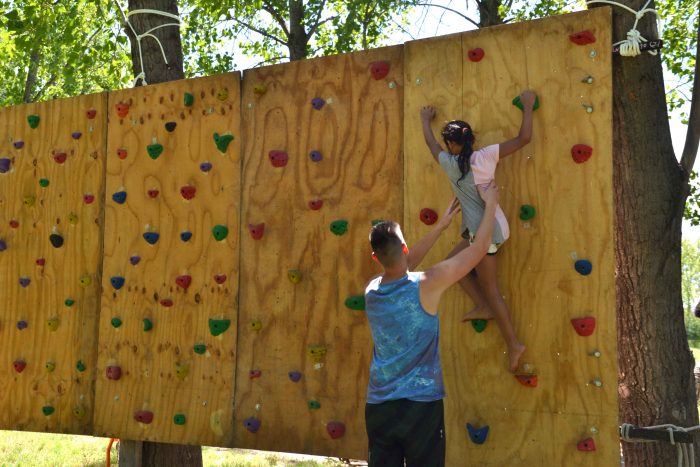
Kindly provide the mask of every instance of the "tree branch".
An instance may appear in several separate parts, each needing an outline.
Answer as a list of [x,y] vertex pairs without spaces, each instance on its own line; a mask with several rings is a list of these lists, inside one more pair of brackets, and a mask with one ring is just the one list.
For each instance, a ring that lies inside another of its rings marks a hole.
[[698,102],[700,98],[700,82],[698,76],[700,72],[700,23],[699,21],[696,42],[696,46],[694,82],[693,87],[691,101],[691,106],[687,129],[686,139],[681,158],[680,164],[685,173],[687,177],[692,170],[697,154],[700,135],[700,106]]
[[277,42],[282,45],[287,46],[287,42],[282,41],[281,39],[263,30],[257,28],[237,18],[232,18],[234,17],[229,16],[230,19],[240,24],[250,30],[256,32],[261,35],[270,39]]
[[44,92],[51,86],[56,83],[57,77],[55,74],[52,74],[50,78],[35,95],[33,98],[32,102],[36,102],[39,98],[41,98]]
[[[320,4],[314,25],[310,28],[308,35],[308,37],[311,37],[315,32],[320,25],[321,19],[323,12],[323,10],[325,7],[326,0],[322,0],[321,4]],[[324,22],[327,21],[326,19]]]
[[313,28],[308,32],[308,37],[310,37],[314,35],[317,30],[319,26],[338,17],[338,15],[336,15],[325,19],[315,24]]
[[460,16],[471,23],[478,28],[479,28],[479,24],[475,22],[475,21],[456,10],[450,8],[445,6],[439,5],[435,5],[428,3],[420,3],[416,4],[419,6],[434,7],[439,7],[456,14]]
[[280,26],[289,39],[289,31],[283,17],[281,15],[278,11],[273,8],[270,4],[266,2],[263,6],[263,10],[267,11],[277,22]]

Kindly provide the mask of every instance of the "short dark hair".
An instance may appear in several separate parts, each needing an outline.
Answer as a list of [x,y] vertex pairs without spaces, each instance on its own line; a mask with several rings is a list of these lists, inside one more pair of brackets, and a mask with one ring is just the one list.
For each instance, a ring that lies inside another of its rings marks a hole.
[[369,238],[373,251],[383,266],[392,266],[398,257],[398,253],[402,251],[403,242],[398,233],[400,228],[399,224],[393,221],[383,221],[372,227]]

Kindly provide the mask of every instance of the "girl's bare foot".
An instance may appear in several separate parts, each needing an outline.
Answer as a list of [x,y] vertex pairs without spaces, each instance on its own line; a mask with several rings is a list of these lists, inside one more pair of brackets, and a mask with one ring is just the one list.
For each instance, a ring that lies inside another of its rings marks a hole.
[[510,371],[514,374],[517,370],[519,365],[519,361],[524,352],[525,352],[526,348],[523,344],[519,343],[514,346],[509,348]]
[[466,322],[472,320],[491,320],[494,318],[493,314],[489,308],[483,305],[479,305],[463,315],[462,322]]

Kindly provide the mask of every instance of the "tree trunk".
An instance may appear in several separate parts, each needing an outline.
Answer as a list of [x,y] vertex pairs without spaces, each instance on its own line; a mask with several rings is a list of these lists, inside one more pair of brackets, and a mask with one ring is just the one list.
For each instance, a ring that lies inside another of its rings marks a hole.
[[[681,225],[688,173],[683,172],[675,157],[670,134],[660,56],[644,54],[634,58],[614,54],[613,63],[613,164],[616,296],[618,335],[619,393],[620,422],[646,426],[670,423],[687,427],[699,423],[693,384],[693,358],[688,346],[684,322],[681,288]],[[622,443],[626,466],[664,466],[676,464],[676,448],[667,443]],[[635,16],[621,8],[613,8],[613,41],[623,40],[634,23]],[[658,38],[654,15],[648,14],[640,22],[638,28],[645,38]],[[623,3],[638,11],[646,0],[630,0]],[[598,53],[607,53],[608,44],[597,46]]]
[[[128,19],[133,29],[126,25],[125,29],[130,39],[133,70],[135,78],[142,75],[144,79],[138,81],[138,85],[145,84],[153,84],[180,79],[184,79],[182,46],[179,26],[162,26],[168,24],[175,24],[179,21],[172,18],[153,13],[142,13],[133,15]],[[150,9],[178,15],[177,0],[129,0],[129,11],[144,9]],[[134,35],[134,32],[139,35],[149,32],[159,40],[156,41],[153,37],[147,36],[140,39],[140,54],[139,50],[139,42]],[[150,31],[157,26],[163,27]],[[163,51],[168,62],[163,58]],[[144,60],[142,69],[141,56]],[[164,50],[158,45],[159,41]]]
[[24,103],[30,103],[34,100],[33,96],[33,92],[36,86],[37,74],[38,74],[39,64],[40,58],[38,49],[33,49],[30,58],[30,62],[28,67],[27,76],[25,82],[25,86],[23,100]]
[[481,0],[483,1],[477,2],[479,11],[479,28],[503,24],[503,18],[501,18],[498,11],[501,4],[501,0]]
[[289,29],[288,46],[290,54],[290,61],[301,60],[307,58],[307,52],[308,36],[304,26],[304,6],[302,0],[289,0],[290,22]]

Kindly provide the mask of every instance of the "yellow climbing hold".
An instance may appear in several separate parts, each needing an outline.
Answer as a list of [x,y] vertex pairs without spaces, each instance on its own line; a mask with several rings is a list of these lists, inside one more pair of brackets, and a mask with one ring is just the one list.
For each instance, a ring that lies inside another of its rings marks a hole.
[[50,361],[47,361],[45,365],[45,368],[47,372],[52,372],[54,371],[56,366],[54,362]]
[[261,330],[262,328],[262,323],[258,320],[254,321],[253,320],[250,324],[250,329],[253,331],[257,332]]
[[224,101],[228,98],[228,91],[225,87],[217,92],[217,99]]
[[288,278],[293,284],[297,284],[301,281],[303,276],[302,275],[301,271],[297,270],[288,270]]
[[323,359],[326,354],[327,350],[325,346],[319,345],[308,346],[307,352],[311,359],[315,363],[320,363]]
[[260,83],[253,85],[253,93],[256,95],[261,96],[265,94],[267,90],[267,88],[265,84]]
[[59,318],[51,318],[46,321],[47,326],[50,331],[56,331],[58,328],[60,323],[58,319]]
[[176,376],[180,379],[185,379],[188,374],[189,370],[189,366],[182,364],[176,364]]
[[34,196],[25,196],[23,200],[24,205],[28,207],[32,207],[35,203],[35,199],[36,200]]
[[71,225],[76,225],[78,222],[78,215],[72,212],[68,215],[68,220]]
[[74,408],[73,413],[73,414],[76,418],[81,419],[85,416],[85,410],[83,407],[79,406],[78,406]]
[[210,417],[210,427],[216,436],[221,437],[224,435],[223,427],[222,426],[223,410],[220,409],[212,413]]
[[81,277],[79,282],[82,287],[87,287],[92,284],[92,280],[91,276],[87,275],[85,275]]

